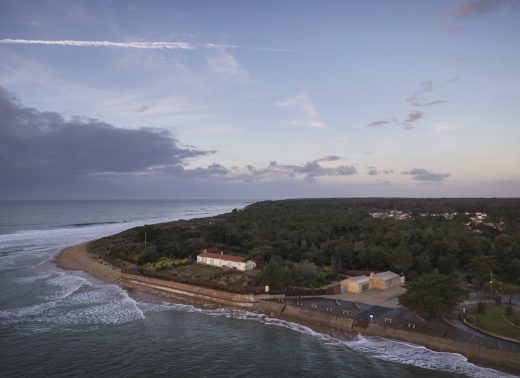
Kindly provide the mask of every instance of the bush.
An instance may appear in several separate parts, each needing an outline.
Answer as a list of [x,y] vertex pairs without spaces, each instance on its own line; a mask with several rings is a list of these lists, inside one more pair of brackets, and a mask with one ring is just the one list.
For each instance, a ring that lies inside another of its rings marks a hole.
[[511,305],[509,305],[506,307],[505,314],[508,316],[512,316],[513,313],[513,309]]
[[482,314],[484,314],[486,312],[487,308],[486,304],[482,302],[478,302],[477,309],[477,313]]

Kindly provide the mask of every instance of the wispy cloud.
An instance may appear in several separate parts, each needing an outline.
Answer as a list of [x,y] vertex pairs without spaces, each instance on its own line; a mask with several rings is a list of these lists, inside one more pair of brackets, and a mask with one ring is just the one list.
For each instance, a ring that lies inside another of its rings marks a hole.
[[195,49],[196,46],[186,42],[124,42],[102,41],[71,40],[38,40],[16,39],[0,39],[0,44],[35,45],[60,46],[81,47],[111,47],[122,48],[145,49]]
[[317,162],[327,162],[341,160],[341,158],[340,156],[332,155],[327,155],[323,157],[315,160],[313,161]]
[[[446,103],[448,101],[439,99],[433,100],[425,100],[424,97],[433,92],[435,88],[434,84],[431,80],[427,80],[420,83],[418,88],[409,96],[406,98],[409,104],[414,107],[427,107]],[[401,121],[396,118],[389,118],[375,121],[368,124],[365,126],[372,128],[381,127],[393,124],[397,125],[401,125],[406,129],[412,129],[414,124],[425,117],[426,113],[419,111],[410,111],[404,120]],[[456,77],[448,82],[454,82],[460,78]]]
[[422,168],[414,168],[414,169],[407,171],[402,172],[403,175],[408,175],[412,176],[414,180],[421,181],[437,182],[441,182],[445,179],[451,175],[448,173],[436,173],[430,170]]
[[418,111],[411,111],[408,115],[406,119],[402,122],[403,127],[406,129],[411,129],[413,128],[415,123],[424,118],[425,114],[425,113]]
[[235,179],[246,181],[260,181],[278,179],[302,179],[307,182],[315,182],[317,177],[346,176],[356,175],[358,170],[352,165],[345,165],[333,167],[324,167],[318,162],[337,160],[333,159],[325,160],[321,158],[299,165],[287,165],[279,164],[275,161],[270,162],[268,166],[264,168],[257,168],[251,165],[247,166],[245,171],[237,168],[234,173]]
[[419,87],[413,94],[408,97],[408,101],[411,105],[416,107],[429,106],[441,104],[448,102],[445,100],[440,100],[424,101],[422,98],[425,94],[430,93],[434,90],[434,85],[432,81],[428,80],[420,83]]
[[397,119],[393,118],[394,119],[388,119],[375,121],[368,124],[367,127],[380,127],[391,124],[394,124],[398,122]]
[[452,19],[457,19],[470,17],[474,17],[484,15],[492,12],[501,7],[509,4],[513,4],[513,1],[507,0],[470,0],[451,7],[440,17],[445,20]]
[[366,168],[368,169],[367,174],[367,175],[371,176],[375,176],[379,175],[384,174],[386,175],[391,174],[394,172],[392,169],[386,170],[379,170],[375,167],[374,166],[370,166]]
[[197,49],[215,49],[219,50],[229,48],[261,50],[266,51],[283,52],[287,49],[267,47],[241,46],[229,44],[206,43],[204,44],[195,44],[182,41],[175,42],[155,41],[129,41],[125,42],[105,41],[73,40],[47,40],[25,39],[0,39],[0,44],[9,45],[40,45],[53,46],[76,47],[112,47],[119,48],[142,49],[186,49],[190,50]]
[[218,49],[222,48],[239,49],[248,49],[264,51],[281,52],[285,52],[290,50],[288,50],[283,48],[265,47],[255,47],[257,46],[250,47],[246,47],[237,45],[229,44],[223,44],[207,43],[203,46],[209,49]]
[[227,52],[226,48],[221,46],[211,48],[213,51],[207,55],[206,59],[210,70],[218,74],[223,75],[240,75],[244,74],[239,63],[234,56]]
[[465,19],[483,16],[491,13],[505,6],[513,7],[518,5],[518,1],[504,0],[468,0],[462,3],[452,6],[439,17],[441,25],[447,32],[454,33],[461,33],[466,29],[458,23],[464,19]]
[[275,106],[282,107],[290,107],[298,109],[304,113],[306,119],[301,119],[290,122],[291,125],[318,128],[326,128],[325,124],[319,119],[317,112],[313,103],[310,99],[307,91],[305,91],[296,95],[285,99],[276,103]]

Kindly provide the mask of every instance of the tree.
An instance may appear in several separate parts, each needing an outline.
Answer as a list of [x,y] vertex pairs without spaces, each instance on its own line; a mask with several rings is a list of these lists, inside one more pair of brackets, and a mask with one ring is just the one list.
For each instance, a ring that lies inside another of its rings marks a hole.
[[412,310],[417,311],[429,317],[437,317],[441,315],[449,313],[453,307],[467,297],[467,291],[461,287],[459,282],[455,278],[451,276],[440,274],[428,274],[418,278],[409,284],[407,292],[399,297],[399,303],[404,306]]
[[406,273],[409,269],[413,262],[413,257],[409,249],[404,244],[400,244],[397,248],[394,249],[391,253],[386,256],[387,263],[396,271],[400,273]]
[[482,255],[477,255],[472,258],[470,262],[469,267],[470,271],[475,274],[476,278],[481,289],[482,290],[484,283],[489,280],[490,274],[496,267],[496,262],[495,256],[489,255],[490,256]]
[[511,304],[513,295],[520,293],[520,286],[513,284],[507,283],[503,283],[502,286],[502,293],[508,295],[509,295],[509,299],[508,303]]

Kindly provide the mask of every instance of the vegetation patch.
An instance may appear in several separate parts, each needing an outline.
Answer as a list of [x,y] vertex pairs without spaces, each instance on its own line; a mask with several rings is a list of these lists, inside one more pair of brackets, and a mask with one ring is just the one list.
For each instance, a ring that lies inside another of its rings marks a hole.
[[[172,222],[138,227],[91,243],[91,250],[111,262],[136,266],[142,271],[149,269],[160,275],[182,276],[188,273],[180,267],[174,268],[177,261],[194,260],[201,249],[215,246],[228,253],[256,260],[259,272],[252,280],[237,276],[220,277],[221,282],[245,282],[277,288],[316,287],[345,276],[348,270],[375,271],[391,271],[405,275],[408,282],[430,274],[438,274],[461,277],[463,281],[470,281],[484,291],[493,271],[494,288],[501,287],[504,293],[513,295],[520,290],[520,199],[434,199],[365,198],[361,199],[311,199],[257,202],[243,209],[213,217]],[[394,211],[406,211],[407,218],[380,217],[375,215],[382,212],[390,214]],[[198,268],[192,268],[195,276]]]
[[[520,340],[520,329],[513,326],[503,319],[507,307],[503,305],[489,305],[484,312],[475,314],[475,324],[479,327],[490,332]],[[516,319],[520,318],[519,310],[516,310],[508,319],[514,318]]]

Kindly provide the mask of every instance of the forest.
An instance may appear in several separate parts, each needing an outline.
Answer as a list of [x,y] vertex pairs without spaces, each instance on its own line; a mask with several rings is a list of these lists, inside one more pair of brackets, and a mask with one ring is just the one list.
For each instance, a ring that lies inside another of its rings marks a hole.
[[[520,285],[520,199],[444,199],[356,198],[352,199],[307,199],[257,202],[239,210],[213,217],[172,222],[135,228],[94,242],[91,248],[107,258],[141,266],[162,258],[180,259],[185,258],[193,260],[201,249],[216,245],[228,253],[245,256],[256,261],[260,270],[257,276],[258,285],[268,282],[277,287],[315,287],[344,274],[349,270],[376,271],[390,270],[405,275],[410,282],[427,273],[455,274],[481,287],[485,286],[491,272],[505,285]],[[410,219],[374,218],[370,212],[400,209],[411,214]],[[466,225],[474,212],[487,212],[487,222],[470,228]],[[449,219],[438,214],[447,213],[458,213]],[[147,241],[144,247],[145,233]]]

